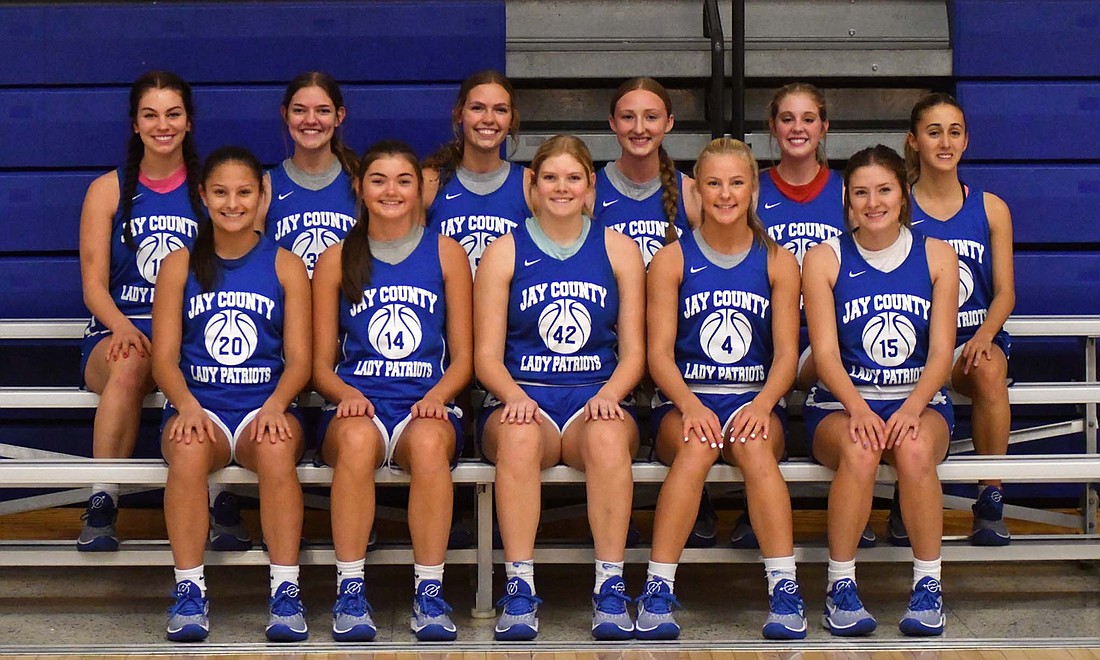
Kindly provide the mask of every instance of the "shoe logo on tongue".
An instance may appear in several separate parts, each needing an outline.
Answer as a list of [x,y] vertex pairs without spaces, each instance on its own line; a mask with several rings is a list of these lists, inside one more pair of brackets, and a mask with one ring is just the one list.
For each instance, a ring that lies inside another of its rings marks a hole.
[[350,581],[345,587],[345,592],[352,594],[357,594],[362,592],[363,588],[363,583],[359,581]]
[[661,582],[657,580],[652,580],[647,583],[646,588],[647,593],[653,594],[659,592],[661,587]]
[[941,586],[939,582],[933,579],[925,583],[924,587],[928,592],[933,593],[939,593],[941,590]]
[[440,585],[437,583],[422,583],[422,593],[427,596],[434,598],[439,596],[440,590]]
[[182,582],[176,585],[178,586],[176,591],[178,596],[184,596],[189,595],[190,591],[190,582]]
[[1001,492],[996,490],[992,490],[990,494],[990,500],[998,503],[1002,501],[1002,496]]
[[510,580],[506,585],[506,592],[510,595],[514,595],[518,593],[519,589],[519,580]]
[[611,589],[620,593],[625,593],[625,583],[621,581],[618,581],[611,585]]
[[107,496],[104,494],[100,494],[93,497],[91,501],[92,508],[98,509],[99,508],[103,508],[105,505]]
[[284,592],[288,597],[293,598],[297,598],[299,595],[299,589],[298,585],[290,584],[284,589]]
[[785,593],[792,595],[796,594],[798,590],[796,583],[788,580],[781,586],[780,590]]

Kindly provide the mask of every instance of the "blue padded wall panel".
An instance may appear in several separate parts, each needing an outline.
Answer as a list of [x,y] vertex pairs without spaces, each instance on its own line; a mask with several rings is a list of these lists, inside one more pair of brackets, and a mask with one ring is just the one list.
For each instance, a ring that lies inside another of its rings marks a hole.
[[1052,165],[1038,166],[1016,165],[963,165],[960,177],[968,183],[996,194],[1008,204],[1012,215],[1015,243],[1100,243],[1100,165]]
[[956,95],[966,111],[970,140],[967,157],[976,160],[1087,160],[1100,158],[1100,83],[1093,82],[1043,83],[996,83],[958,82]]
[[84,194],[97,173],[0,173],[0,253],[35,251],[54,251],[77,250],[79,245],[79,220]]
[[0,6],[0,85],[129,84],[147,69],[162,68],[174,71],[192,83],[284,82],[306,70],[324,70],[339,80],[401,82],[459,80],[476,71],[488,68],[503,70],[505,53],[505,16],[503,0],[454,1],[450,0],[408,1],[376,0],[369,1],[305,2],[62,3]]
[[89,315],[83,304],[82,297],[79,261],[76,256],[68,257],[0,257],[0,282],[5,283],[0,288],[0,318],[81,318]]
[[1100,4],[1094,0],[954,0],[953,32],[954,75],[958,77],[1032,78],[1041,77],[1097,77],[1100,73]]
[[[122,162],[130,130],[127,115],[127,90],[119,89],[0,90],[0,168],[75,167],[99,167],[107,170]],[[358,152],[380,138],[402,138],[423,155],[451,137],[449,116],[458,85],[428,85],[344,86],[347,113],[345,140]],[[197,87],[194,92],[196,139],[201,155],[223,144],[236,143],[253,149],[264,163],[276,163],[288,155],[290,143],[278,112],[283,86],[227,87]]]
[[1065,252],[1021,253],[1017,252],[1015,256],[1016,300],[1015,314],[1078,314],[1095,315],[1100,313],[1100,254]]

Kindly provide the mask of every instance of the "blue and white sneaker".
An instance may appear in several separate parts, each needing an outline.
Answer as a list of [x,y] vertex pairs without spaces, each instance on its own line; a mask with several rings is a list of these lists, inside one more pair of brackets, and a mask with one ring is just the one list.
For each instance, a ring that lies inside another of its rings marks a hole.
[[824,627],[832,634],[836,636],[857,636],[870,634],[877,628],[877,621],[867,612],[859,598],[855,581],[848,578],[836,581],[826,599],[825,608],[822,621]]
[[677,640],[682,630],[673,617],[672,611],[674,607],[682,608],[666,581],[655,577],[649,579],[641,596],[636,599],[637,607],[637,614],[634,631],[635,638],[643,640]]
[[529,584],[519,577],[513,577],[506,584],[504,596],[495,604],[503,610],[495,625],[494,636],[497,641],[529,641],[535,639],[538,633],[539,624],[537,611],[542,599],[532,593]]
[[1003,518],[1003,489],[991,486],[985,488],[972,506],[972,510],[974,517],[970,542],[977,546],[1005,546],[1011,542],[1011,537]]
[[939,581],[931,577],[925,577],[918,581],[914,589],[906,612],[899,624],[900,631],[907,636],[937,636],[943,633],[945,625],[941,588]]
[[770,610],[762,630],[763,636],[767,639],[782,640],[805,639],[807,632],[807,622],[804,610],[804,605],[798,585],[794,580],[784,579],[777,583],[770,597]]
[[340,642],[366,642],[373,641],[377,633],[377,629],[371,615],[372,609],[365,597],[364,581],[360,578],[349,578],[343,580],[340,585],[340,593],[333,609],[332,635],[334,640]]
[[625,593],[625,584],[621,576],[615,576],[605,580],[599,592],[592,596],[593,604],[592,635],[595,639],[608,641],[627,640],[633,638],[634,628],[634,622],[627,610],[627,604],[632,601]]
[[117,508],[111,496],[104,492],[97,492],[92,495],[88,501],[86,511],[82,516],[84,523],[81,533],[77,541],[77,550],[83,552],[112,552],[118,550],[119,543],[115,529],[115,522],[117,518]]
[[249,534],[245,528],[241,519],[239,502],[234,494],[223,490],[215,499],[214,505],[209,509],[210,515],[210,523],[209,536],[211,549],[217,551],[246,551],[251,549],[253,544]]
[[441,598],[441,582],[434,580],[424,580],[420,584],[414,597],[410,628],[419,641],[454,641],[457,637],[457,628],[448,615],[453,609]]
[[305,641],[308,637],[308,629],[305,617],[305,609],[301,601],[299,585],[284,580],[276,590],[276,595],[270,599],[270,613],[269,622],[266,628],[266,638],[273,642],[296,642]]
[[174,594],[176,601],[168,610],[168,617],[166,637],[168,641],[179,642],[192,642],[205,640],[209,633],[208,608],[208,601],[201,593],[199,586],[190,580],[178,582]]

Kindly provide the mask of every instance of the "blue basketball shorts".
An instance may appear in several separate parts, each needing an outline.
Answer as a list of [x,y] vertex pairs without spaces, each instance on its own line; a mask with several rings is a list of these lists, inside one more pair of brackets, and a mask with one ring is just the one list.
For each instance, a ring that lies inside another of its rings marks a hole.
[[[563,434],[568,426],[575,420],[583,416],[585,404],[603,387],[603,383],[576,386],[554,386],[526,384],[520,386],[538,405],[544,421],[551,423],[559,435]],[[482,437],[489,416],[496,410],[503,407],[503,403],[492,394],[488,392],[478,422],[478,438]],[[625,412],[636,421],[636,411],[632,399],[619,403]]]
[[[212,421],[227,437],[230,445],[231,455],[231,461],[235,461],[235,451],[238,443],[248,425],[257,415],[260,409],[225,409],[217,408],[213,409],[204,407],[203,410]],[[163,408],[159,434],[162,438],[168,421],[179,413],[170,403],[166,401]],[[296,404],[292,404],[285,413],[298,420],[299,426],[303,424],[302,414],[297,408]]]
[[[816,462],[813,451],[813,443],[818,425],[830,414],[844,411],[844,407],[830,392],[820,385],[812,387],[803,406],[803,415],[808,452],[811,458]],[[941,415],[947,423],[949,436],[953,431],[955,423],[953,408],[945,388],[941,388],[933,397],[927,407]],[[905,398],[879,399],[866,399],[870,407],[885,423],[905,403]],[[946,459],[946,455],[940,459]]]
[[[374,417],[370,418],[381,434],[385,447],[384,464],[391,465],[395,448],[405,430],[413,418],[411,408],[420,399],[394,399],[370,398],[371,402],[374,406]],[[452,403],[446,406],[448,414],[447,419],[454,429],[455,435],[455,450],[451,460],[452,467],[457,463],[457,459],[460,455],[464,439],[461,420],[463,415],[462,409]],[[318,425],[317,435],[319,439],[318,447],[315,457],[315,463],[323,465],[322,451],[325,435],[330,424],[336,418],[337,406],[327,402],[323,407]]]
[[[732,424],[734,417],[739,410],[754,400],[759,392],[746,392],[744,393],[695,393],[701,402],[718,416],[724,434],[728,433]],[[674,404],[668,400],[658,391],[653,399],[653,409],[651,417],[655,432],[659,431],[660,425],[664,417],[675,408]],[[788,436],[788,418],[785,399],[781,399],[771,411],[780,419],[784,438]]]
[[[80,372],[82,382],[86,372],[88,361],[93,350],[99,343],[112,335],[112,331],[92,316],[84,332],[81,347]],[[130,320],[138,330],[142,332],[147,338],[152,339],[152,323],[151,318],[131,317]]]

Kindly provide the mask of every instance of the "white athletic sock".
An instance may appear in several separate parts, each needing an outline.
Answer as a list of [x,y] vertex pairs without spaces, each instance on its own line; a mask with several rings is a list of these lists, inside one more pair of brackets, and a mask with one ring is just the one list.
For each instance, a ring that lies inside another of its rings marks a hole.
[[110,496],[113,503],[117,508],[120,492],[120,488],[118,484],[93,483],[91,489],[92,495],[102,492]]
[[299,565],[287,566],[270,564],[270,586],[271,596],[274,597],[279,586],[284,582],[289,582],[297,586],[299,579]]
[[510,580],[517,577],[523,580],[528,586],[532,594],[536,594],[534,578],[534,562],[532,558],[531,560],[512,562],[505,562],[506,579]]
[[421,583],[426,580],[434,580],[442,584],[445,564],[440,562],[440,564],[431,566],[418,564],[414,564],[414,591],[418,589]]
[[216,500],[219,495],[226,490],[225,485],[211,481],[208,484],[208,498],[209,506],[213,507]]
[[678,563],[663,563],[650,560],[648,565],[647,574],[647,581],[657,577],[668,585],[670,592],[674,592],[675,576],[678,567]]
[[355,561],[347,562],[336,561],[336,573],[337,593],[339,596],[341,585],[345,579],[364,579],[365,571],[365,557]]
[[779,581],[787,579],[797,582],[796,573],[796,564],[794,555],[783,557],[763,558],[763,560],[768,586],[768,594],[772,594]]
[[175,579],[177,584],[184,581],[189,581],[195,584],[199,587],[201,596],[205,597],[206,593],[206,588],[204,572],[204,565],[201,564],[196,567],[189,569],[174,569]]
[[856,568],[855,559],[843,562],[834,560],[830,556],[827,572],[827,593],[831,592],[834,583],[842,579],[851,579],[854,583],[855,579],[855,570]]
[[926,561],[914,558],[913,563],[913,572],[912,587],[915,588],[918,582],[925,577],[931,577],[938,582],[941,580],[941,567],[942,561],[940,556],[935,559]]
[[594,593],[599,593],[601,588],[605,582],[613,577],[622,577],[624,568],[624,562],[610,562],[597,559],[595,561],[595,582]]

